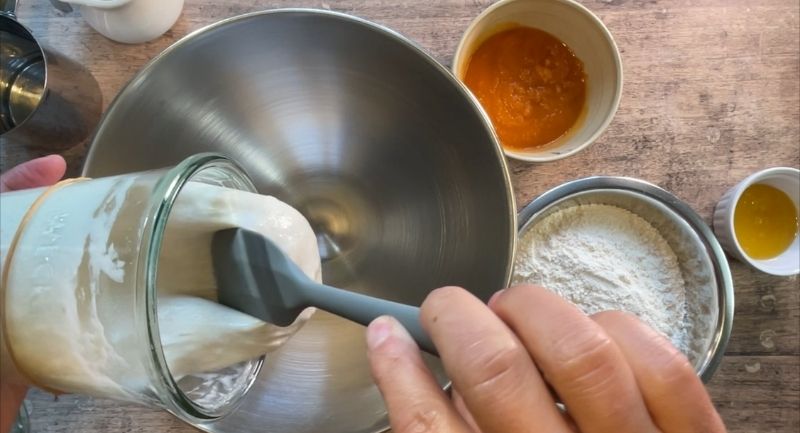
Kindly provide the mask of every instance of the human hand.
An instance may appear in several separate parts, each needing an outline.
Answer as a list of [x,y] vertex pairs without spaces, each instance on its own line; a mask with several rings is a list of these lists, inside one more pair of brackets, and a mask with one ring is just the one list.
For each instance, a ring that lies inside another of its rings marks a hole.
[[[587,317],[574,306],[548,290],[532,286],[519,286],[499,292],[486,305],[463,289],[448,287],[433,291],[422,305],[420,320],[438,349],[446,371],[453,383],[452,399],[446,396],[424,364],[417,347],[399,323],[388,317],[377,318],[367,329],[368,352],[374,378],[386,402],[393,433],[460,433],[725,433],[725,428],[706,391],[688,360],[663,337],[631,315],[619,312],[606,312]],[[563,402],[567,410],[561,413],[555,401]]]
[[[6,192],[10,191],[51,185],[59,181],[64,175],[66,168],[66,164],[63,158],[56,154],[32,160],[15,167],[0,176],[0,192]],[[27,391],[27,386],[0,380],[0,432],[9,432],[16,418]]]
[[15,167],[0,175],[0,192],[6,192],[10,191],[48,186],[56,183],[63,177],[66,170],[66,164],[63,158],[58,155],[51,155],[31,160]]

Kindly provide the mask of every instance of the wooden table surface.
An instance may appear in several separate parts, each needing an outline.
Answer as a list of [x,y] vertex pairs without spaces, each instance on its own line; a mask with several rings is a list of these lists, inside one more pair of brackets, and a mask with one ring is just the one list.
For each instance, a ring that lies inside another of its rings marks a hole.
[[[599,174],[634,176],[657,184],[683,198],[708,222],[715,202],[730,187],[750,173],[769,166],[800,166],[800,6],[797,0],[642,0],[587,0],[582,2],[601,17],[613,33],[622,53],[625,74],[623,99],[613,124],[594,146],[565,160],[539,165],[510,162],[516,197],[520,207],[545,190],[570,179]],[[65,14],[55,11],[46,0],[23,0],[18,12],[20,20],[31,28],[40,40],[85,64],[99,81],[106,105],[142,65],[177,39],[211,22],[247,12],[279,7],[312,7],[347,12],[387,25],[414,40],[448,66],[463,29],[490,1],[331,1],[187,0],[182,16],[172,30],[155,42],[133,46],[115,44],[92,31],[76,12]],[[780,278],[762,275],[732,260],[736,300],[733,332],[724,362],[708,386],[730,432],[798,432],[800,425],[800,302],[797,278]],[[33,432],[193,432],[167,414],[155,410],[77,396],[54,397],[35,391],[30,393]],[[24,149],[6,146],[0,162],[4,170],[32,156]],[[72,175],[78,173],[85,150],[84,146],[66,151]]]

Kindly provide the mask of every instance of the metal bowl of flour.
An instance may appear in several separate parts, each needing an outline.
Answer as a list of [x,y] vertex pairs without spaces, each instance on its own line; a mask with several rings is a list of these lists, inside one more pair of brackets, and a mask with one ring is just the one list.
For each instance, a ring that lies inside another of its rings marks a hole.
[[[193,33],[166,50],[140,71],[117,97],[102,120],[87,159],[83,174],[96,177],[173,165],[193,153],[212,151],[231,157],[245,169],[260,192],[273,195],[298,209],[312,224],[323,261],[323,279],[327,284],[418,306],[431,289],[445,285],[461,285],[485,300],[509,283],[515,236],[515,207],[505,160],[487,118],[473,97],[443,66],[401,35],[373,23],[339,13],[307,10],[275,10],[232,18]],[[370,376],[363,327],[320,311],[284,347],[267,356],[257,382],[235,414],[199,427],[212,432],[327,433],[374,433],[389,428],[383,401]],[[448,383],[440,363],[434,358],[427,358],[442,386]]]
[[645,220],[661,234],[675,254],[686,288],[687,325],[690,330],[690,349],[689,358],[698,374],[704,381],[708,381],[721,362],[731,331],[734,306],[734,297],[732,279],[727,260],[711,230],[697,214],[687,204],[668,192],[652,184],[636,179],[620,177],[591,177],[563,184],[539,196],[523,209],[518,216],[519,239],[523,238],[527,231],[548,216],[572,206],[591,204],[611,205],[630,211]]

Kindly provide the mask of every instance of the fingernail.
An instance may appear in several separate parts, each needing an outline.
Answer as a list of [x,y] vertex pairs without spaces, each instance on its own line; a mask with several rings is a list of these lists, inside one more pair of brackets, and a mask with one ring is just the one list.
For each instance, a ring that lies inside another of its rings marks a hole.
[[413,341],[407,331],[393,318],[389,316],[383,316],[374,320],[367,328],[367,345],[370,350],[373,350],[378,347],[389,338],[392,337],[409,342],[409,341]]
[[494,294],[489,300],[487,304],[488,306],[492,306],[502,294],[507,289],[503,289],[495,293]]

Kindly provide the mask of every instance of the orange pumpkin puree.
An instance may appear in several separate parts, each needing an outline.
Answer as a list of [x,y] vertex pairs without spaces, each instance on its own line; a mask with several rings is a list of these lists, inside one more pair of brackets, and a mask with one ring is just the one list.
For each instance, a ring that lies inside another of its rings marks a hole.
[[508,148],[519,150],[543,147],[566,133],[576,122],[583,110],[586,94],[586,78],[582,63],[567,45],[547,32],[528,27],[515,27],[495,34],[482,43],[470,58],[464,81],[487,112],[503,145]]

